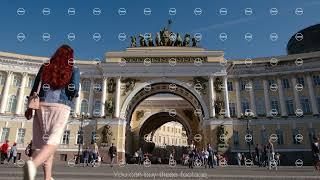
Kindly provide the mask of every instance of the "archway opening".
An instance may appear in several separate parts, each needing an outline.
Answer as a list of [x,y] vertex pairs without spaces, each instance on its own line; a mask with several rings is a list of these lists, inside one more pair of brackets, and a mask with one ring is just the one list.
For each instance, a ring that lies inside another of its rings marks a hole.
[[[189,143],[195,134],[199,133],[199,129],[202,118],[201,111],[199,114],[199,109],[195,108],[193,104],[185,98],[173,93],[165,92],[158,92],[151,95],[137,103],[129,118],[127,126],[128,126],[126,133],[126,150],[127,160],[130,164],[130,158],[131,160],[140,147],[144,154],[148,154],[152,155],[153,161],[157,161],[159,157],[164,162],[168,161],[169,153],[176,152],[181,154],[181,153],[185,152]],[[165,155],[161,157],[158,155]]]

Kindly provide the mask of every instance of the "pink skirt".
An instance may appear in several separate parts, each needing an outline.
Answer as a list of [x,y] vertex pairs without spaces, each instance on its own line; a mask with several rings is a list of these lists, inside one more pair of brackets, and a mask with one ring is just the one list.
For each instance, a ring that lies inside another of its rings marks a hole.
[[36,110],[35,113],[33,121],[33,136],[32,143],[33,149],[41,149],[43,145],[49,144],[52,145],[59,145],[65,129],[70,113],[70,107],[66,105],[57,103],[48,103],[40,102],[40,109]]

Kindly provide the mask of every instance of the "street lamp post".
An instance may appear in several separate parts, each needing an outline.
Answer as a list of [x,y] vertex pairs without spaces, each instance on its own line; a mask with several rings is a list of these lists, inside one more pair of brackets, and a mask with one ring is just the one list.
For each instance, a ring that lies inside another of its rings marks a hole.
[[[89,113],[85,114],[86,113],[82,112],[79,121],[80,119],[80,124],[78,137],[77,142],[78,140],[78,149],[77,160],[77,164],[81,163],[80,162],[80,153],[81,147],[83,144],[84,137],[83,136],[83,122],[85,118],[89,117],[90,114]],[[81,141],[79,141],[79,136],[81,137]]]
[[[246,112],[243,114],[241,114],[241,118],[246,120],[246,131],[248,135],[250,132],[249,123],[250,120],[252,120],[250,119],[254,117],[254,114],[253,113],[249,111],[250,112]],[[249,158],[252,159],[251,150],[251,149],[252,137],[251,139],[250,141],[247,141],[246,139],[248,146]],[[250,133],[251,136],[251,138],[252,136]]]

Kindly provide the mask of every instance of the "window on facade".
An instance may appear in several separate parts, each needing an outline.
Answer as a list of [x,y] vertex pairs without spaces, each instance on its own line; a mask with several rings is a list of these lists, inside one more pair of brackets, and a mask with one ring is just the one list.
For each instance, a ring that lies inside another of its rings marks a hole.
[[34,83],[34,77],[28,77],[28,82],[27,86],[28,88],[32,88]]
[[297,77],[296,81],[297,79],[297,84],[301,84],[302,86],[306,85],[304,83],[304,78],[302,77]]
[[296,128],[292,130],[293,144],[300,144],[301,142],[302,141],[298,141],[300,140],[295,137],[299,134],[300,134],[299,130]]
[[228,81],[227,84],[228,91],[233,91],[233,83],[230,81]]
[[95,101],[94,107],[94,111],[97,115],[98,114],[100,113],[101,105],[101,101]]
[[[96,131],[92,131],[91,134],[91,144],[97,143],[96,142],[96,135],[97,135]],[[149,138],[148,137],[148,139],[149,139]]]
[[286,105],[286,107],[288,115],[294,115],[295,113],[293,102],[293,100],[291,99],[289,99],[285,101]]
[[233,130],[233,144],[235,145],[239,145],[239,135],[238,131]]
[[6,140],[8,140],[9,136],[10,128],[2,128],[2,129],[0,140],[1,144],[2,143]]
[[167,138],[163,137],[163,146],[166,142],[166,139]]
[[250,109],[249,102],[246,100],[245,100],[241,102],[242,108],[242,113],[245,113],[246,111],[246,110]]
[[320,86],[320,75],[313,75],[313,82],[315,86]]
[[267,144],[268,140],[268,134],[266,129],[262,129],[260,133],[261,133],[261,143],[263,144]]
[[158,137],[158,142],[161,143],[161,136]]
[[283,88],[287,89],[290,88],[290,84],[288,79],[282,79],[282,82]]
[[302,98],[300,99],[301,105],[301,106],[303,113],[311,113],[310,105],[309,104],[309,100],[306,98]]
[[256,112],[258,116],[264,115],[266,114],[265,111],[265,105],[264,98],[262,97],[258,97],[255,99],[256,103],[255,101],[256,107]]
[[232,117],[236,116],[236,109],[235,105],[236,107],[235,103],[229,103],[229,109],[231,118]]
[[85,99],[81,101],[81,113],[88,113],[88,104],[87,99],[86,101]]
[[94,84],[94,88],[95,92],[102,92],[102,83],[101,82],[97,82]]
[[254,80],[253,82],[254,90],[263,90],[263,88],[262,84],[260,80]]
[[77,144],[83,144],[84,142],[84,131],[82,130],[83,131],[79,130],[77,133]]
[[62,138],[62,143],[60,144],[68,145],[69,144],[70,136],[70,130],[65,130]]
[[284,140],[283,131],[282,129],[277,129],[276,131],[277,139],[278,137],[277,142],[278,145],[283,145],[284,144]]
[[314,138],[317,138],[316,129],[314,128],[309,128],[308,130],[309,142],[312,143]]
[[271,102],[271,109],[276,109],[279,114],[279,104],[277,100],[273,99]]
[[24,141],[26,130],[25,128],[19,128],[18,131],[17,144],[24,144]]
[[247,81],[241,80],[240,81],[240,90],[243,91],[244,91],[247,83]]
[[18,87],[21,85],[21,77],[17,75],[15,75],[13,76],[12,85]]
[[86,80],[84,80],[81,84],[81,90],[84,91],[89,92],[90,91],[90,87],[91,85],[90,81]]
[[14,113],[14,112],[16,109],[17,101],[17,97],[15,95],[11,95],[8,101],[7,107],[6,110],[8,112]]

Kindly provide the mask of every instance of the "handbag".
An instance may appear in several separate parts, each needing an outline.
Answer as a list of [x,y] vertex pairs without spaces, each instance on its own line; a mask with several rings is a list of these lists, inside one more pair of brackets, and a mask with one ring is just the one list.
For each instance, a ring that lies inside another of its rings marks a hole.
[[41,76],[40,79],[38,86],[37,91],[33,93],[33,94],[30,98],[29,96],[28,108],[30,108],[34,110],[40,109],[40,99],[39,94],[41,86]]

